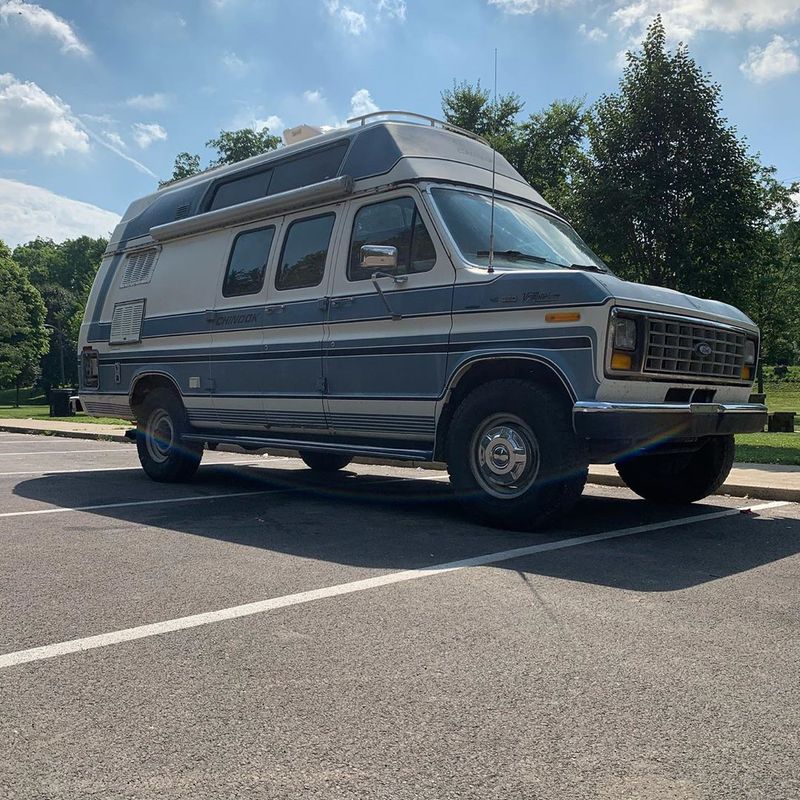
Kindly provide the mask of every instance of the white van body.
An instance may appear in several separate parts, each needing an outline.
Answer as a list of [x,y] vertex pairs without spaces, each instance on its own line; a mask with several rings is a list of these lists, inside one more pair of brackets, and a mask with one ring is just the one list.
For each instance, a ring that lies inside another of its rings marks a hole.
[[[510,379],[545,387],[566,408],[583,460],[612,462],[668,443],[685,455],[712,437],[764,428],[765,407],[748,403],[758,346],[758,328],[737,308],[615,278],[573,232],[564,219],[500,156],[483,142],[426,118],[424,123],[362,118],[358,124],[171,184],[131,204],[111,238],[91,292],[80,334],[81,402],[88,414],[128,418],[146,430],[145,399],[156,390],[173,394],[182,411],[180,441],[196,448],[223,443],[317,453],[448,461],[449,425],[465,396],[490,383]],[[503,424],[492,429],[477,459],[478,482],[506,470],[509,450],[526,449]],[[528,254],[500,245],[527,238],[540,249]],[[495,214],[495,252],[491,257],[487,219],[493,204]],[[527,455],[542,450],[526,422]]]

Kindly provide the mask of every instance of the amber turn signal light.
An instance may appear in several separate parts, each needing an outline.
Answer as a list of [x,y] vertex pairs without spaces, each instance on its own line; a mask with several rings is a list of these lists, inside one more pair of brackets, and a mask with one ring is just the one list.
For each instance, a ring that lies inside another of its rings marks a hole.
[[581,317],[580,312],[551,312],[545,314],[545,321],[549,323],[560,322],[573,322],[580,321]]
[[629,353],[613,352],[611,360],[611,368],[617,370],[630,370],[632,367],[632,357]]
[[751,380],[751,368],[748,366],[742,366],[741,377],[744,380]]

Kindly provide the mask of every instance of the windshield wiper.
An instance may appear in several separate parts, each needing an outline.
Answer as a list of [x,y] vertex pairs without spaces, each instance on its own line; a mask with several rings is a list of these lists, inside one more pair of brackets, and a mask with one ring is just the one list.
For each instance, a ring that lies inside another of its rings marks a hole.
[[600,273],[606,273],[609,271],[594,264],[571,264],[569,265],[562,265],[566,268],[574,270],[580,270],[593,272]]
[[[607,270],[593,264],[572,264],[554,261],[543,256],[521,252],[516,250],[495,250],[493,255],[511,260],[520,260],[531,261],[537,263],[548,263],[565,269],[580,270],[601,273],[607,273]],[[477,257],[488,257],[491,251],[485,250],[475,252]]]
[[[494,250],[493,255],[514,260],[521,260],[532,261],[538,263],[553,263],[544,257],[515,250]],[[485,250],[477,251],[475,255],[479,257],[488,257],[491,251]]]

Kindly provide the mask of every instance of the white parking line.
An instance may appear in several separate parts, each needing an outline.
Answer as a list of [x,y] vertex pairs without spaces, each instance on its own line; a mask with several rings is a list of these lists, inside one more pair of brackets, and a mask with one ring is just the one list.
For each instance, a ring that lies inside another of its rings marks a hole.
[[267,612],[288,607],[418,579],[509,560],[538,553],[569,548],[589,543],[719,519],[742,513],[759,511],[789,505],[785,500],[766,503],[677,519],[508,550],[412,570],[406,570],[270,599],[87,637],[23,650],[0,655],[0,669],[31,662],[108,646]]
[[[77,473],[122,471],[139,470],[140,466],[138,460],[129,467],[116,467],[58,470],[50,470],[44,469],[40,470],[5,472],[0,472],[0,477],[6,476],[39,475],[72,474]],[[279,461],[298,460],[290,457],[281,457],[262,462],[253,460],[243,461],[206,461],[201,465],[201,469],[210,466],[239,466],[243,465],[262,466],[269,466]]]
[[78,450],[58,450],[27,452],[6,453],[0,451],[0,457],[13,456],[47,455],[52,455],[84,453],[97,453],[120,452],[119,448],[115,448],[113,449],[102,449],[88,450],[84,449]]

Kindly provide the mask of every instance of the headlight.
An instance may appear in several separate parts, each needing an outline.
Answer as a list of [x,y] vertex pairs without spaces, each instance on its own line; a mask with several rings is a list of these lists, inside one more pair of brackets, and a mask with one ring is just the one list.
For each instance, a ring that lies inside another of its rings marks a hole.
[[751,339],[747,339],[745,343],[744,354],[744,364],[751,366],[755,364],[757,351],[756,342]]
[[613,346],[614,350],[636,351],[637,342],[637,328],[636,321],[629,318],[617,317],[614,324],[614,337]]

